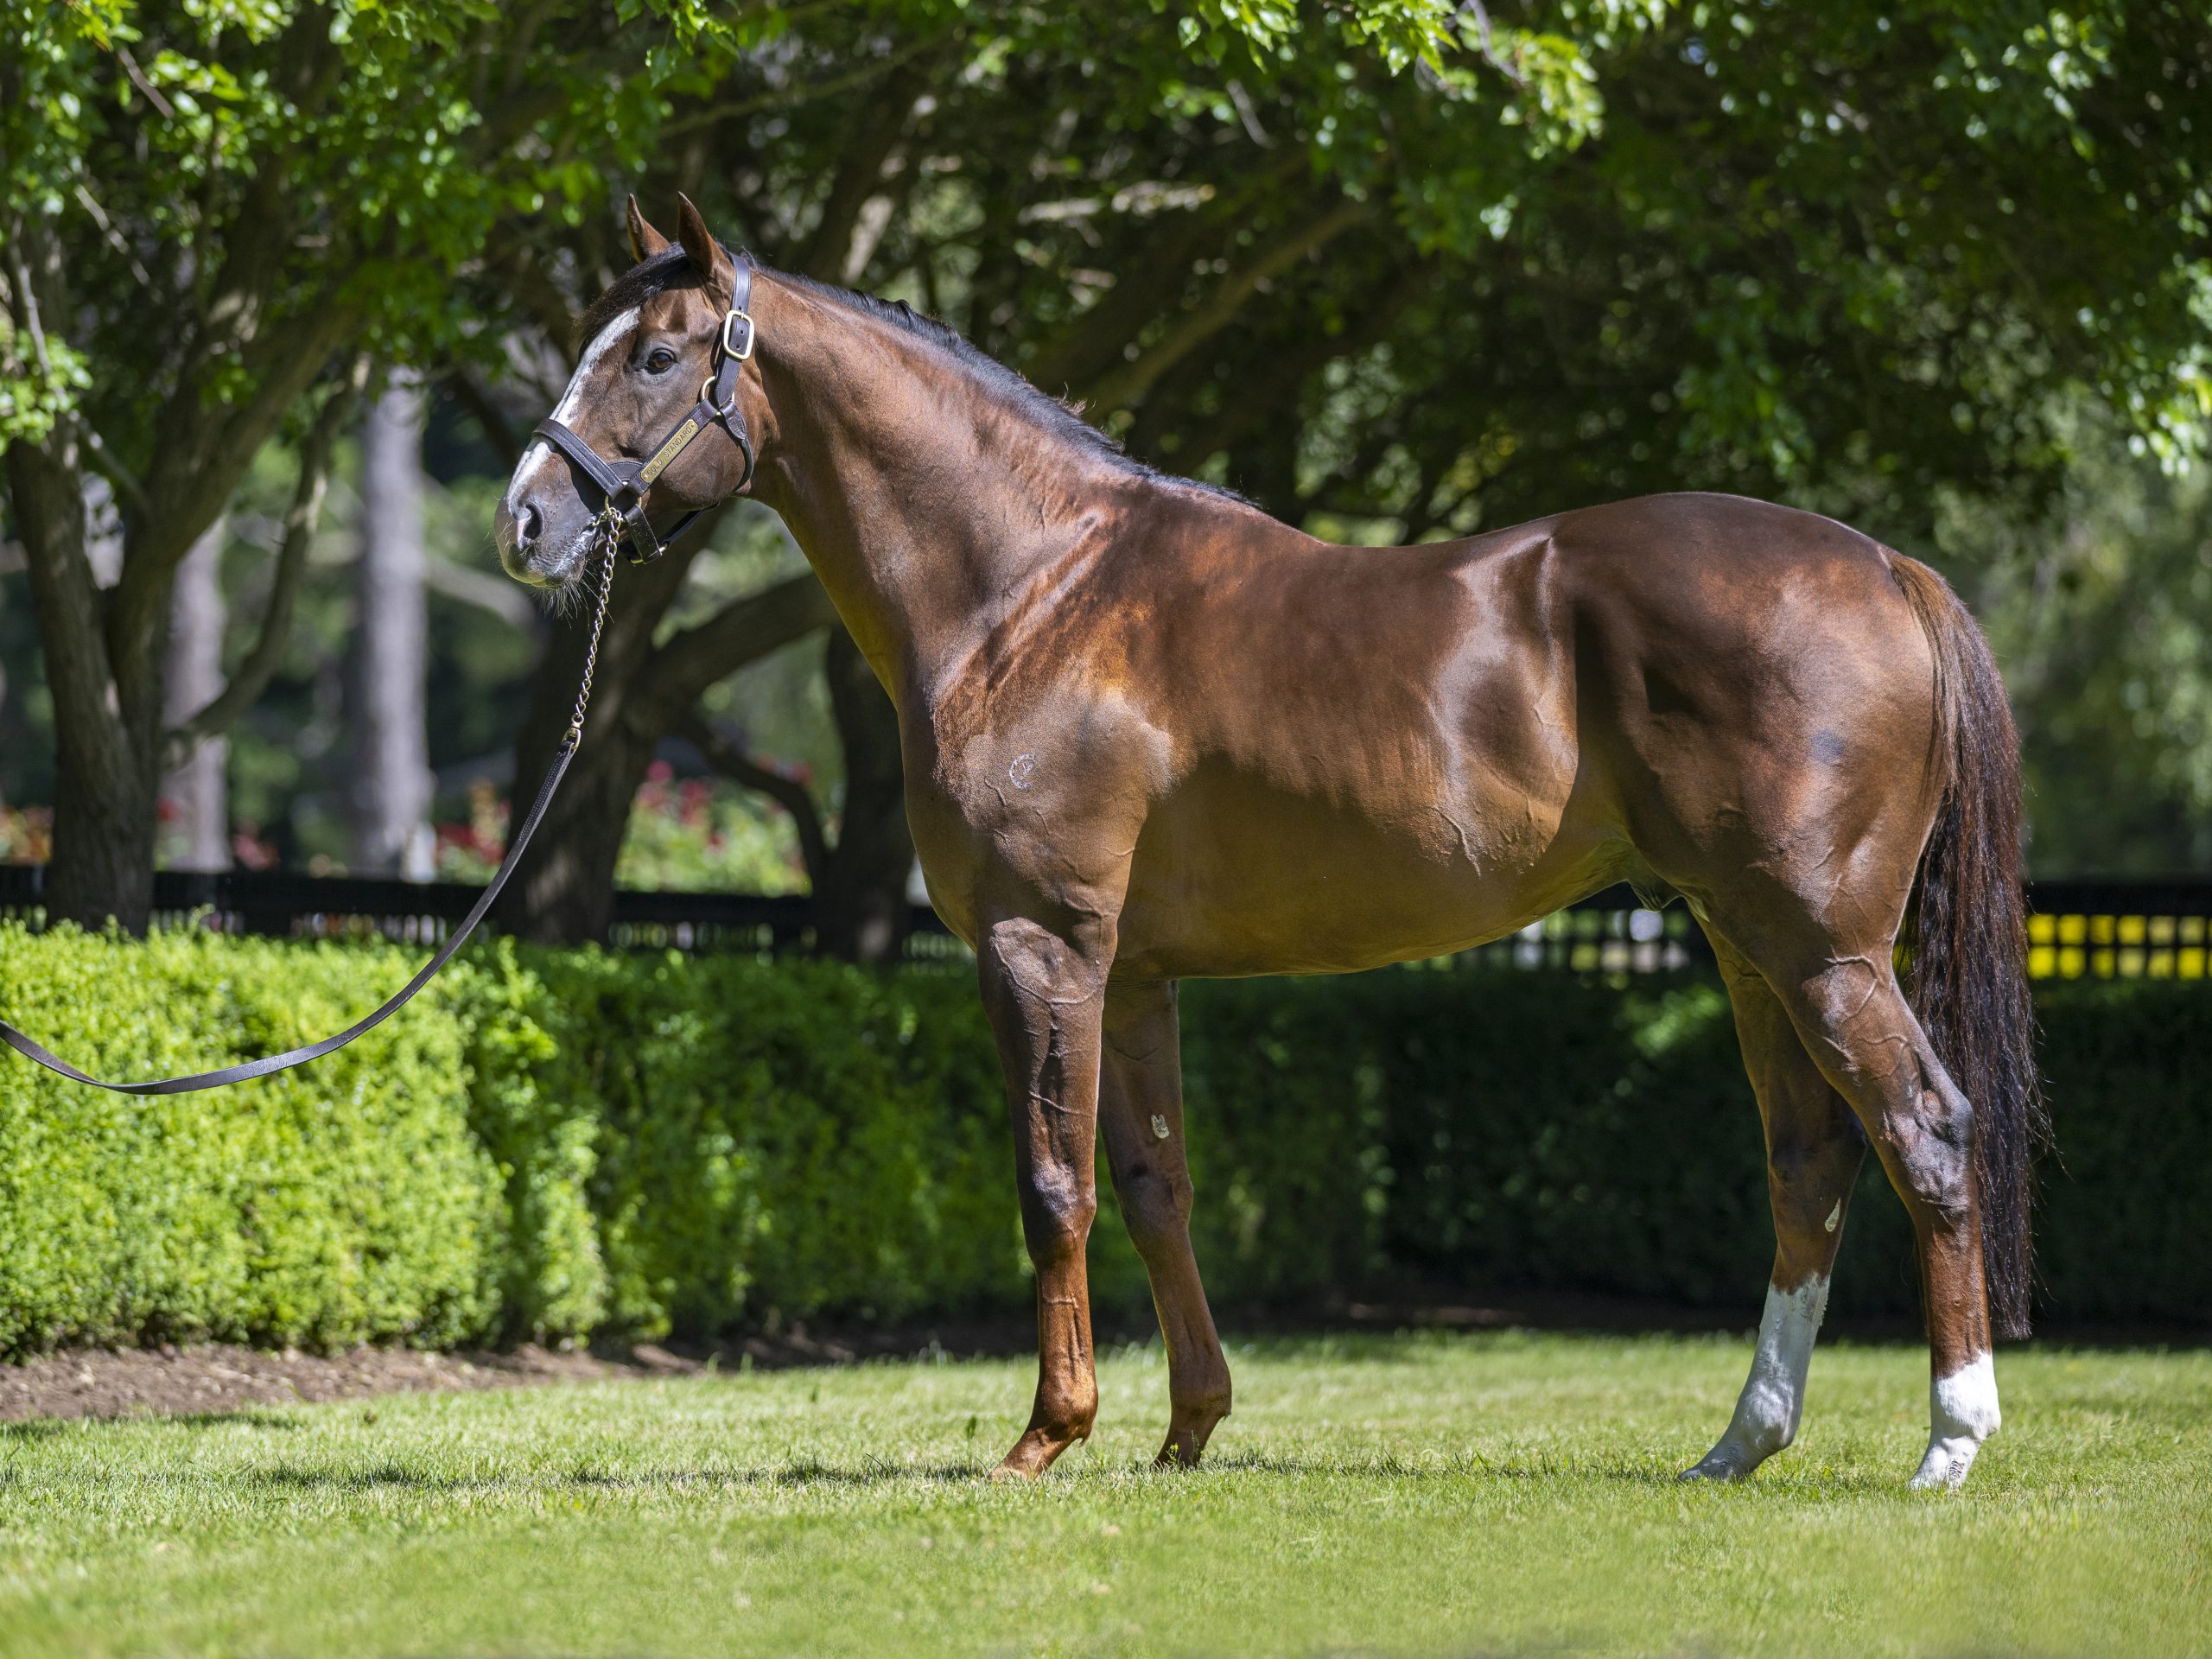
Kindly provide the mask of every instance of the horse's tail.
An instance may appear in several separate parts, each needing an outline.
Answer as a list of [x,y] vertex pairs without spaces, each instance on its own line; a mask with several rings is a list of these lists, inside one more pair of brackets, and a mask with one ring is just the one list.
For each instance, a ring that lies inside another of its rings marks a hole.
[[1973,1107],[1973,1149],[1988,1297],[1996,1334],[2015,1339],[2029,1333],[2033,1157],[2046,1133],[2028,982],[2020,846],[2021,789],[2018,739],[2003,684],[1980,630],[1942,577],[1921,563],[1892,553],[1891,572],[1929,639],[1936,664],[1937,751],[1948,761],[1946,790],[1919,868],[1904,935],[1912,1005],[1942,1065]]

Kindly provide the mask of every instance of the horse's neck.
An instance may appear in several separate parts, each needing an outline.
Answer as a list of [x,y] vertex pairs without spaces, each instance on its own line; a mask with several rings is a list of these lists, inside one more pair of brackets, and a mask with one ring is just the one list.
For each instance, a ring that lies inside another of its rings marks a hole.
[[1108,464],[1006,406],[938,345],[817,296],[778,283],[769,306],[758,308],[762,371],[776,425],[774,448],[754,493],[784,517],[870,664],[903,708],[972,653],[1024,588],[1086,533],[1121,477]]

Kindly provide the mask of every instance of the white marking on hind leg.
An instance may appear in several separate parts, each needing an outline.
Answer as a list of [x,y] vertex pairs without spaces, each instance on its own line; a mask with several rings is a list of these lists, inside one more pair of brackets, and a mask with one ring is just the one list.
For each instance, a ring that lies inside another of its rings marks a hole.
[[2001,1420],[1992,1356],[1984,1353],[1948,1376],[1931,1382],[1931,1433],[1929,1447],[1910,1484],[1914,1489],[1955,1489],[1964,1481],[1983,1442],[1999,1429]]
[[1793,1292],[1770,1286],[1751,1368],[1727,1429],[1708,1453],[1682,1476],[1687,1479],[1737,1479],[1747,1475],[1767,1458],[1791,1443],[1798,1428],[1809,1360],[1830,1287],[1827,1275],[1814,1274]]

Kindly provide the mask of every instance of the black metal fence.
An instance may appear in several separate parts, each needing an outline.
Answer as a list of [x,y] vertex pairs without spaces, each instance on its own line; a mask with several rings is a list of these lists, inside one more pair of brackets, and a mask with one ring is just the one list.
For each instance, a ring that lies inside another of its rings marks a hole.
[[[465,915],[482,890],[475,886],[238,870],[219,874],[159,873],[153,891],[156,922],[172,925],[194,921],[221,932],[327,938],[378,935],[403,942],[435,944]],[[2205,979],[2212,967],[2212,874],[2156,880],[2051,880],[2030,884],[2030,972],[2036,978],[2120,977]],[[1624,886],[1606,889],[1503,939],[1431,963],[1439,968],[1478,964],[1605,973],[1650,972],[1708,963],[1711,953],[1695,924],[1679,905],[1655,912]],[[770,952],[805,948],[814,930],[813,905],[805,896],[624,890],[616,894],[611,938],[617,947]],[[42,908],[43,866],[0,866],[0,914],[35,915]],[[955,959],[966,952],[927,906],[915,906],[906,953],[917,960]]]

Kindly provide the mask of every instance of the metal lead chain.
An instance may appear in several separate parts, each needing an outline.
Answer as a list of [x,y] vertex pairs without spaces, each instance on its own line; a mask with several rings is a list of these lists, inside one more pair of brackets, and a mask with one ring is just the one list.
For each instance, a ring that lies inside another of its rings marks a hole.
[[606,533],[607,519],[602,516],[598,588],[582,677],[572,719],[563,742],[572,750],[581,744],[592,685],[598,649],[609,602],[619,538],[612,533]]

